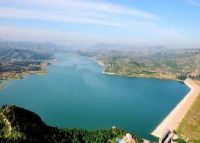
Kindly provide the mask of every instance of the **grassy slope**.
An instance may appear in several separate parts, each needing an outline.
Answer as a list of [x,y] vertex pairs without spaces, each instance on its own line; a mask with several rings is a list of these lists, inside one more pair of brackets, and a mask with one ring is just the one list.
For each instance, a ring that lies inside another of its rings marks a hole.
[[[200,143],[200,93],[196,100],[193,104],[188,112],[181,123],[177,130],[178,134],[183,137],[183,138],[187,140],[189,139],[188,143],[189,142],[193,142],[198,143],[196,142]],[[198,81],[199,86],[200,85],[200,81]]]

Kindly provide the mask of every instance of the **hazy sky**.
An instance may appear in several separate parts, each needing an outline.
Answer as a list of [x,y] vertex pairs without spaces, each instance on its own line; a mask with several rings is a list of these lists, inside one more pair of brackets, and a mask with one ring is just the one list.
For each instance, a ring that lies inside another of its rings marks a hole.
[[8,40],[19,40],[46,41],[64,44],[82,44],[105,43],[113,43],[139,45],[163,45],[181,48],[182,47],[200,47],[200,0],[0,0],[0,38]]

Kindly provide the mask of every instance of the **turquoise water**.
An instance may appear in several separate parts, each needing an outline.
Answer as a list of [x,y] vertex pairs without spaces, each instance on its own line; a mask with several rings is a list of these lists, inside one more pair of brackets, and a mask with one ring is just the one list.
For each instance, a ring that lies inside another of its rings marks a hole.
[[4,90],[0,91],[0,105],[7,104],[13,104],[24,107],[33,111],[40,115],[43,120],[48,124],[53,126],[73,128],[84,128],[89,129],[106,128],[110,128],[113,126],[119,127],[136,133],[145,138],[151,138],[150,134],[151,132],[184,96],[190,89],[180,82],[174,81],[137,78],[131,78],[127,77],[101,74],[103,69],[92,60],[88,58],[73,54],[56,54],[57,62],[47,67],[49,73],[45,75],[31,75],[19,80],[13,80],[8,84]]

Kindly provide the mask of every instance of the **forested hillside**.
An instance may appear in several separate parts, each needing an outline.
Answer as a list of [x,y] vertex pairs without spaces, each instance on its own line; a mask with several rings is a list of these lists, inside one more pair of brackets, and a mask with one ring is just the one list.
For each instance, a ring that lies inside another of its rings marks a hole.
[[[127,133],[123,130],[115,128],[111,129],[105,129],[101,130],[101,129],[97,130],[89,131],[81,129],[60,129],[53,127],[51,127],[45,124],[38,115],[30,111],[14,106],[6,106],[8,105],[1,107],[0,114],[0,142],[3,143],[58,143],[110,143],[115,143],[117,138],[121,138]],[[134,134],[132,134],[133,138],[135,139],[136,143],[142,143],[143,141],[142,139]]]

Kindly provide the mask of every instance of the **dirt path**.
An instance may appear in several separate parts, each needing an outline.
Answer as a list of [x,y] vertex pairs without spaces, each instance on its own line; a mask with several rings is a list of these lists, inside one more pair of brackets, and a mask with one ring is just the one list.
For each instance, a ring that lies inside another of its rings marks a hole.
[[191,90],[189,92],[180,102],[170,113],[157,127],[151,134],[157,137],[161,137],[166,130],[168,129],[172,131],[177,128],[179,124],[182,120],[196,98],[200,92],[200,88],[194,81],[190,79],[186,79],[184,82]]

